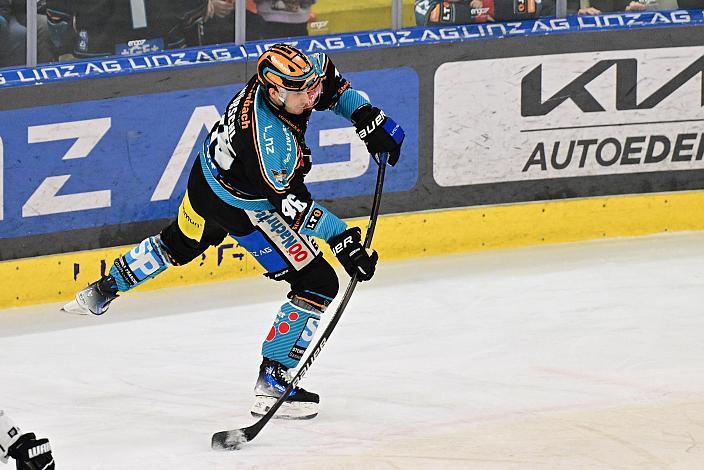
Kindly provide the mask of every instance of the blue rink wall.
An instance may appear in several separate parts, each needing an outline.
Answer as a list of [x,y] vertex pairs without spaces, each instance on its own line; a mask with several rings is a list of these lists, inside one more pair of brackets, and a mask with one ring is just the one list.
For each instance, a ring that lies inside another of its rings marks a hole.
[[[704,144],[701,77],[704,72],[704,17],[701,10],[620,14],[495,24],[371,32],[305,39],[296,43],[310,52],[327,52],[354,86],[403,125],[408,135],[399,164],[388,172],[377,244],[383,258],[392,258],[678,230],[703,230]],[[61,300],[99,275],[124,248],[158,231],[174,215],[184,193],[187,175],[202,138],[232,96],[253,73],[255,61],[265,44],[255,43],[63,64],[54,66],[0,71],[0,296],[0,307]],[[347,121],[331,113],[313,113],[307,137],[316,162],[308,180],[312,194],[341,216],[351,220],[368,214],[376,168]],[[153,287],[236,277],[262,272],[232,239],[189,265],[154,281]],[[40,279],[48,292],[34,293],[28,286]]]
[[[0,238],[5,239],[169,218],[175,214],[185,191],[189,170],[204,138],[231,98],[244,84],[229,85],[80,102],[2,111],[5,162],[4,175],[10,189],[4,198],[4,214],[0,229]],[[331,113],[313,113],[305,140],[315,156],[316,172],[311,175],[310,189],[319,199],[332,199],[373,194],[376,169],[369,163],[367,154],[347,120]],[[409,67],[349,73],[347,77],[377,105],[403,123],[409,135],[404,157],[385,182],[387,192],[405,192],[415,185],[418,174],[418,76],[413,69]],[[353,171],[341,167],[359,157],[365,160]],[[377,83],[392,83],[396,85],[383,91]]]

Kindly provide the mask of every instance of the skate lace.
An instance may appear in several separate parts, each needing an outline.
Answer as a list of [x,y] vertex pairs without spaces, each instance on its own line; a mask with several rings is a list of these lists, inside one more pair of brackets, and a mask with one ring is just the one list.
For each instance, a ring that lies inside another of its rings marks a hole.
[[293,379],[293,374],[289,371],[291,370],[279,370],[281,378],[286,384],[287,386],[290,385]]
[[274,377],[278,381],[286,386],[290,385],[293,379],[294,375],[290,369],[286,369],[282,367],[275,367],[273,366],[269,368],[268,367],[266,372]]

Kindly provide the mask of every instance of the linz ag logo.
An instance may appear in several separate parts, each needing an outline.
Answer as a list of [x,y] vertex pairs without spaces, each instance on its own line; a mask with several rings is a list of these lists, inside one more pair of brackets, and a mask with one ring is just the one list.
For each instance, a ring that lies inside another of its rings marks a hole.
[[[620,59],[599,61],[579,76],[544,101],[542,99],[542,65],[539,65],[522,78],[521,85],[521,115],[525,117],[546,115],[569,99],[583,112],[588,113],[603,112],[607,110],[586,88],[588,84],[611,68],[616,67],[616,78],[615,82],[616,92],[616,110],[642,110],[654,108],[691,79],[704,74],[704,55],[681,71],[652,94],[639,102],[637,98],[638,84],[638,59]],[[700,106],[704,105],[704,91],[703,89]]]

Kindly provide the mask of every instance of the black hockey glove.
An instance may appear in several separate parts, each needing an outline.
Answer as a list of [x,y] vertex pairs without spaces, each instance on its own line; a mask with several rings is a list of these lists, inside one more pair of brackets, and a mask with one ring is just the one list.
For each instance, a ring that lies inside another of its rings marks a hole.
[[338,259],[348,274],[352,277],[356,272],[358,281],[368,281],[373,277],[378,259],[378,254],[373,250],[366,251],[361,242],[361,229],[357,227],[353,227],[346,230],[340,234],[331,238],[328,242],[331,248],[333,253]]
[[404,131],[399,124],[389,117],[385,115],[383,111],[366,103],[352,114],[352,120],[355,126],[358,135],[365,143],[370,154],[375,156],[380,153],[385,152],[389,153],[388,162],[391,166],[395,165],[399,158],[401,148],[405,135]]
[[17,442],[9,448],[8,455],[16,460],[16,466],[17,470],[55,470],[55,466],[50,445],[48,439],[36,439],[35,433],[28,433],[21,436]]

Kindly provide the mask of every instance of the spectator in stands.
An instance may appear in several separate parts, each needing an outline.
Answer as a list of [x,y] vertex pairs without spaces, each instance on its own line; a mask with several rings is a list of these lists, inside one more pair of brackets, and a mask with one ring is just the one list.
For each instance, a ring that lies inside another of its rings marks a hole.
[[136,2],[137,7],[133,11],[134,3],[123,0],[47,0],[48,6],[52,13],[57,12],[56,18],[71,19],[75,30],[73,49],[73,55],[77,57],[94,57],[112,55],[128,55],[153,52],[163,49],[169,49],[200,44],[199,26],[206,16],[209,0],[177,0],[145,2]]
[[254,0],[260,21],[250,27],[249,23],[247,29],[247,40],[258,40],[304,36],[308,35],[307,25],[311,14],[311,7],[317,0]]
[[233,0],[208,0],[208,4],[203,31],[202,44],[209,44],[228,43],[234,41],[234,25],[235,21],[234,12],[235,5]]
[[[299,36],[304,36],[308,34],[307,25],[311,15],[311,6],[316,0],[246,0],[246,40],[250,41]],[[234,0],[209,0],[208,10],[203,30],[203,44],[212,44],[233,42],[235,34],[235,23]]]
[[25,64],[25,58],[24,49],[26,31],[19,24],[13,14],[13,10],[11,0],[0,0],[0,67]]
[[[204,43],[209,44],[230,42],[234,42],[235,28],[234,0],[209,0],[213,3],[212,10],[215,15],[210,15],[208,20],[205,25]],[[265,26],[262,25],[262,19],[258,13],[257,5],[254,0],[246,0],[246,41],[259,40],[262,36],[262,30]],[[214,2],[223,2],[232,6],[221,5],[218,9]]]
[[540,2],[533,0],[415,0],[415,7],[416,21],[418,25],[461,24],[482,23],[496,21],[507,21],[537,18],[541,16],[548,16],[554,13],[554,0],[544,0]]
[[703,9],[704,7],[704,0],[678,0],[678,8],[683,9]]
[[567,0],[567,15],[578,15],[593,16],[602,14],[602,12],[611,12],[616,11],[616,7],[614,5],[617,0]]
[[72,0],[47,0],[47,5],[46,12],[48,20],[48,27],[52,48],[59,59],[62,60],[62,55],[73,53],[73,46],[75,42],[76,34],[73,27],[74,17],[72,6]]
[[678,8],[678,4],[677,0],[640,0],[636,1],[626,0],[619,3],[617,10],[630,11],[646,11],[669,10],[673,10]]
[[[0,0],[0,37],[0,66],[14,66],[26,64],[26,32],[27,9],[26,0]],[[40,64],[56,60],[56,56],[52,51],[46,13],[46,0],[40,0],[36,3],[38,7],[37,22],[37,59]]]
[[246,5],[246,41],[251,41],[256,40],[261,36],[262,20],[258,13],[258,9],[255,0],[247,0]]
[[[695,3],[699,4],[690,8],[703,8],[704,1],[700,0],[640,0],[636,1],[630,0],[580,0],[580,6],[577,14],[593,15],[597,15],[608,12],[629,11],[644,11],[667,10],[672,10],[680,8],[689,8],[682,4]],[[568,1],[568,14],[572,11]]]

